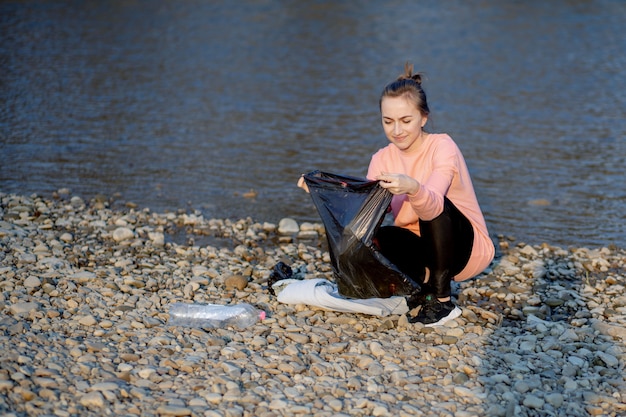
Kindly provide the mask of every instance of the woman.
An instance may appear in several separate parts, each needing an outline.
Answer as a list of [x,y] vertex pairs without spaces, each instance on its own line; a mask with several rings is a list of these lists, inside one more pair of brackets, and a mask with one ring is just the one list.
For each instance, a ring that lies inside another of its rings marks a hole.
[[394,195],[391,205],[395,226],[382,227],[377,234],[376,240],[381,253],[422,286],[421,293],[408,298],[409,307],[413,308],[421,305],[419,312],[411,321],[431,326],[440,325],[459,316],[462,311],[451,302],[451,280],[462,281],[475,276],[484,270],[494,258],[495,250],[478,203],[464,158],[449,134],[428,133],[424,129],[430,113],[420,74],[414,74],[412,65],[406,64],[404,74],[386,86],[381,95],[380,106],[383,129],[390,143],[372,156],[367,178],[377,180]]
[[[451,300],[451,280],[462,281],[475,276],[484,270],[493,259],[495,251],[476,197],[467,167],[460,151],[449,135],[429,133],[424,130],[430,113],[425,94],[421,86],[421,74],[413,74],[413,65],[406,64],[404,74],[383,89],[379,103],[384,131],[390,143],[372,156],[367,175],[368,179],[378,180],[381,186],[394,194],[390,209],[394,218],[394,225],[380,228],[374,240],[381,253],[421,286],[421,291],[406,298],[411,309],[421,306],[417,315],[409,320],[429,326],[441,325],[459,316],[462,312]],[[298,185],[306,190],[307,186],[301,177]]]

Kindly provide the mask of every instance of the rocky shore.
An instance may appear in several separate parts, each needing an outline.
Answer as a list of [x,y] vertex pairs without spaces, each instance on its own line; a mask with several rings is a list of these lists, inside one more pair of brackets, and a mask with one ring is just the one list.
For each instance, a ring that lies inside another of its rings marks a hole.
[[[278,260],[306,270],[307,276],[333,279],[321,224],[257,223],[248,218],[237,221],[204,218],[199,212],[156,213],[127,204],[116,207],[103,196],[87,201],[61,189],[54,198],[0,194],[0,413],[7,416],[369,416],[626,416],[625,346],[626,340],[626,251],[620,248],[566,248],[526,245],[501,236],[498,257],[486,273],[453,288],[463,315],[444,327],[434,329],[408,323],[405,316],[376,317],[327,311],[308,306],[279,304],[267,289],[267,278]],[[191,329],[168,325],[168,306],[175,302],[230,304],[244,301],[266,311],[268,318],[246,329]]]

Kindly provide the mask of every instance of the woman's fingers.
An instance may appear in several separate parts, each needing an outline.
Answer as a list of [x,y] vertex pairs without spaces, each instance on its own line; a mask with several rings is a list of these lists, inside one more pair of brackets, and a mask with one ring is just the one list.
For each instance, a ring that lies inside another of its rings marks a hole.
[[308,193],[309,193],[309,190],[307,185],[305,181],[303,176],[301,176],[298,181],[297,184],[298,187],[303,189],[304,190]]
[[389,190],[392,194],[414,194],[419,187],[419,183],[412,178],[403,174],[388,174],[384,173],[376,178],[379,182],[380,186],[384,188]]
[[377,180],[383,182],[381,183],[389,184],[393,182],[396,178],[396,176],[392,174],[383,173],[376,178]]

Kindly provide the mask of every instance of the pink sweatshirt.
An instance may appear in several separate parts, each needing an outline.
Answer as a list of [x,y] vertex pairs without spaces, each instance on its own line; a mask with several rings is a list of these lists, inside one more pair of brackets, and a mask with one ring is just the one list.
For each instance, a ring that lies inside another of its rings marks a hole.
[[420,184],[420,190],[414,195],[394,195],[391,206],[396,226],[407,228],[419,235],[419,219],[432,220],[443,212],[443,197],[445,196],[466,216],[473,226],[474,232],[474,241],[471,255],[467,265],[454,279],[459,281],[471,278],[482,272],[494,258],[495,250],[492,240],[489,236],[484,218],[479,206],[465,161],[460,150],[448,134],[430,134],[420,148],[411,153],[405,153],[392,144],[381,149],[372,156],[367,177],[372,180],[382,173],[402,173],[416,179]]

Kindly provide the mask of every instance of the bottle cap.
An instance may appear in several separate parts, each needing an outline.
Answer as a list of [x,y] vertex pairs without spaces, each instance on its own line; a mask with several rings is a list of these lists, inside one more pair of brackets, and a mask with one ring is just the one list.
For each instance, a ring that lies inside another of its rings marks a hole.
[[266,312],[264,311],[260,311],[259,313],[259,317],[261,321],[264,320],[265,320],[266,316]]

